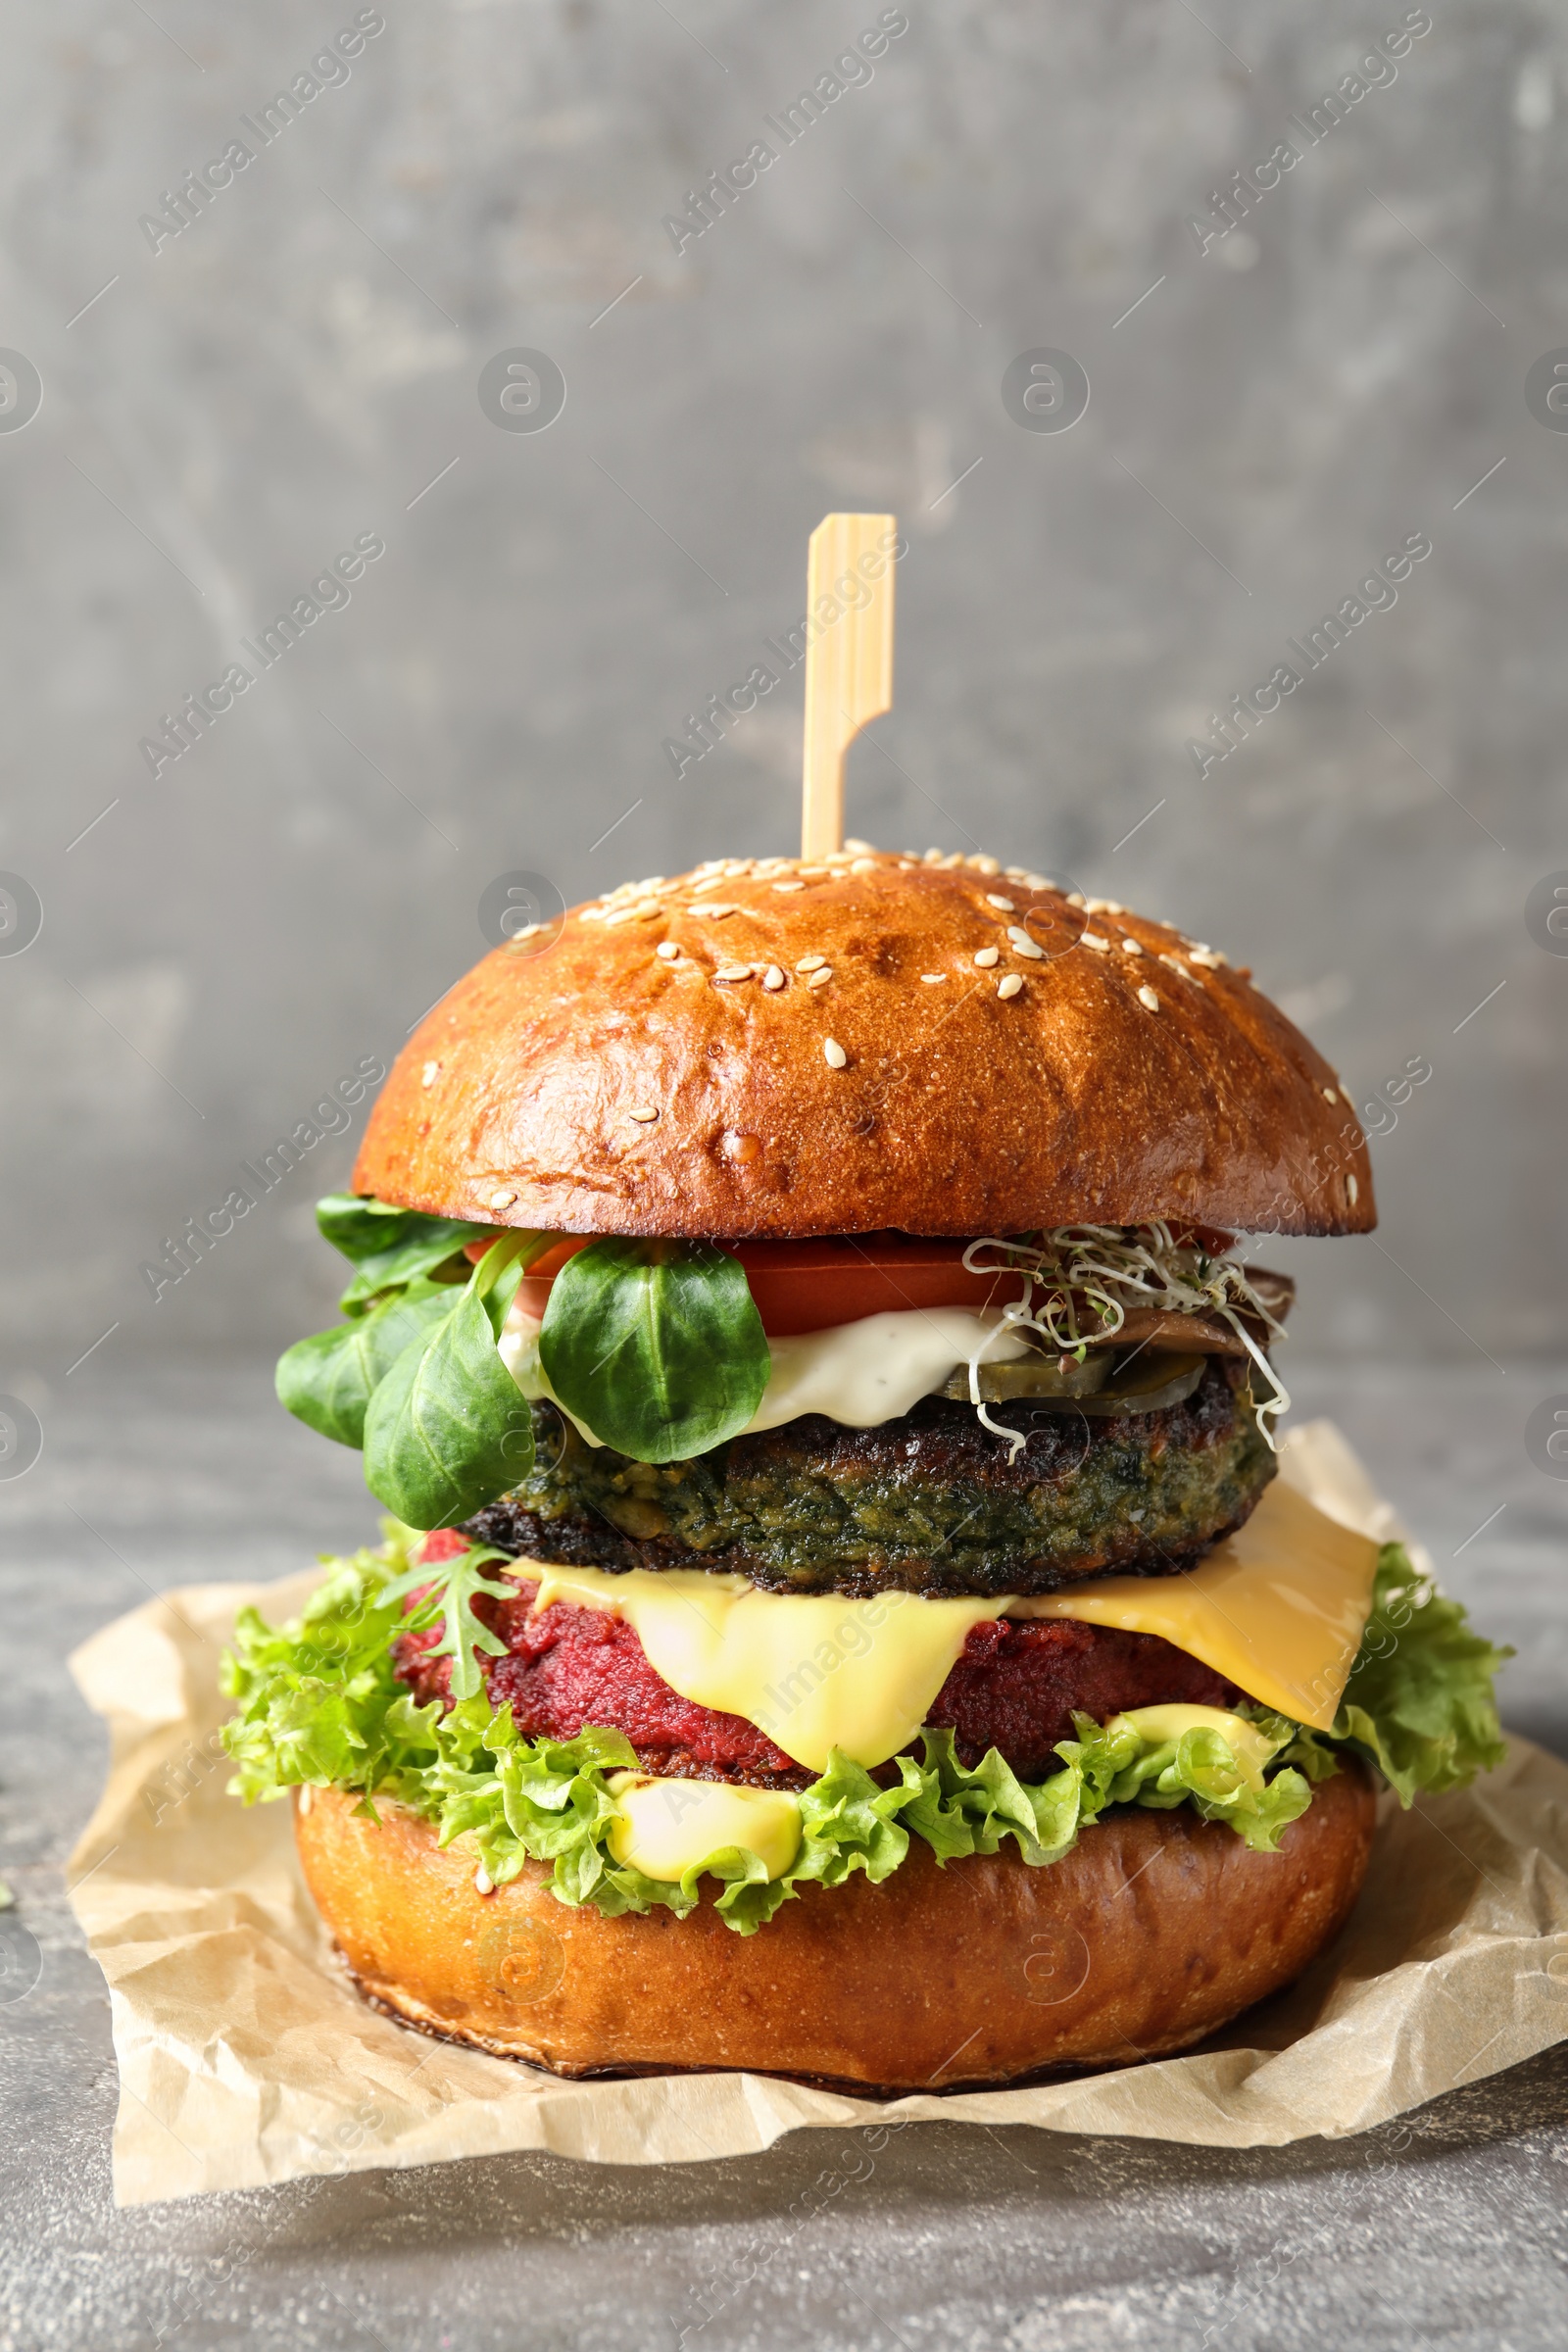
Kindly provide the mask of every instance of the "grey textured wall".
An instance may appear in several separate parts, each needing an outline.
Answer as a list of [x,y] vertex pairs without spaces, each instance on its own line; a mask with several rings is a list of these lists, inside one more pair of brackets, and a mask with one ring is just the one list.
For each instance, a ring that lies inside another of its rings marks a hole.
[[[346,1175],[352,1138],[334,1137],[157,1305],[136,1267],[364,1056],[389,1057],[423,1007],[481,951],[475,903],[498,871],[533,867],[573,897],[719,852],[788,850],[798,825],[799,678],[677,780],[662,743],[801,609],[806,533],[831,506],[896,507],[913,542],[900,578],[898,708],[853,755],[852,830],[890,845],[981,847],[1170,917],[1249,962],[1369,1101],[1413,1056],[1433,1068],[1378,1146],[1379,1242],[1296,1247],[1308,1350],[1476,1358],[1528,1368],[1561,1342],[1562,1047],[1568,965],[1526,930],[1529,890],[1568,860],[1562,775],[1568,441],[1526,411],[1526,369],[1568,338],[1568,4],[1433,4],[1433,28],[1312,147],[1286,126],[1406,18],[1396,0],[908,0],[908,27],[715,224],[678,253],[662,218],[730,158],[882,12],[805,0],[385,0],[385,29],[180,232],[153,246],[139,220],[358,16],[354,5],[15,0],[7,9],[0,341],[38,369],[42,408],[0,439],[6,708],[0,860],[40,894],[42,935],[0,964],[7,1324],[0,1385],[59,1392],[77,1355],[230,1344],[264,1351],[327,1318],[333,1280],[308,1203]],[[138,743],[362,533],[386,552],[178,762],[150,775]],[[1185,744],[1410,533],[1434,552],[1241,748],[1200,777]],[[1021,430],[1000,394],[1007,363],[1039,345],[1067,349],[1089,372],[1091,406],[1069,432]],[[547,432],[500,431],[479,407],[481,367],[512,346],[545,350],[569,388]],[[1294,134],[1300,162],[1204,252],[1191,227],[1219,182]]]

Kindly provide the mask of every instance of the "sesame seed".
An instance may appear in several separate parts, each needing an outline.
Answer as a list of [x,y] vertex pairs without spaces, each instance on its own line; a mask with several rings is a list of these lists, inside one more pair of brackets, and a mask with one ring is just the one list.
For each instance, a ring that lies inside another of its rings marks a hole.
[[766,991],[777,991],[783,989],[786,984],[786,976],[782,968],[775,964],[767,967],[761,977],[761,985]]
[[687,911],[703,914],[715,919],[725,919],[740,910],[736,905],[728,903],[707,903],[691,906]]
[[725,983],[743,982],[752,979],[754,966],[749,963],[727,963],[717,967],[713,975],[715,981]]
[[[1066,904],[1083,910],[1086,906],[1086,901],[1081,893],[1075,891],[1066,894]],[[1054,887],[1042,881],[1038,887]]]
[[1160,1002],[1154,990],[1146,984],[1137,991],[1139,1001],[1152,1012],[1160,1010]]
[[927,865],[938,866],[943,862],[943,853],[938,849],[932,848],[923,853],[921,862]]
[[658,1107],[649,1105],[636,1105],[629,1108],[628,1115],[634,1121],[640,1123],[651,1123],[657,1121],[660,1115]]
[[975,966],[988,969],[995,966],[1000,958],[1000,951],[994,947],[987,947],[976,952],[972,959]]
[[492,1192],[487,1198],[487,1205],[497,1210],[512,1206],[518,1197],[514,1190],[499,1189]]
[[679,960],[681,952],[677,943],[667,939],[658,944],[656,951],[657,956],[666,961]]
[[481,1896],[489,1896],[495,1892],[495,1884],[482,1864],[475,1870],[473,1883],[476,1890]]
[[809,865],[803,864],[797,870],[803,879],[811,880],[825,878],[830,870],[825,864]]
[[1009,925],[1007,935],[1014,952],[1028,959],[1044,959],[1045,952],[1021,926]]
[[826,985],[833,977],[832,967],[825,964],[808,975],[808,987],[814,990]]
[[939,862],[942,870],[952,870],[964,866],[965,860],[962,854],[955,852],[941,858]]
[[424,1063],[421,1073],[421,1085],[426,1088],[432,1086],[440,1073],[441,1065],[439,1061],[431,1060]]
[[1121,904],[1107,900],[1091,898],[1087,902],[1087,910],[1092,913],[1107,913],[1117,916],[1126,910]]
[[1336,1091],[1333,1087],[1326,1086],[1321,1089],[1325,1101],[1332,1105],[1337,1103],[1338,1098]]
[[803,882],[796,880],[774,882],[771,886],[774,892],[781,895],[800,893],[806,886]]
[[871,857],[860,857],[853,860],[849,867],[850,874],[859,874],[875,870],[877,860]]
[[844,851],[855,857],[874,857],[875,853],[874,846],[868,842],[855,837],[846,837],[844,844]]
[[535,937],[543,931],[545,926],[539,922],[530,923],[508,935],[509,941],[513,944]]
[[1144,951],[1141,943],[1134,938],[1124,936],[1120,943],[1123,952],[1132,955],[1141,955]]
[[1173,955],[1161,953],[1158,959],[1184,978],[1190,977],[1185,968]]
[[1223,956],[1201,946],[1192,948],[1189,952],[1191,962],[1207,969],[1217,969],[1224,961]]
[[937,984],[945,981],[947,974],[942,972],[928,972],[920,975],[922,982],[926,984]]
[[1348,1203],[1352,1208],[1356,1205],[1358,1198],[1358,1180],[1352,1172],[1347,1178],[1347,1197]]
[[1016,973],[1008,973],[998,982],[997,994],[1000,999],[1009,1000],[1020,993],[1024,985],[1022,976]]
[[726,860],[721,869],[725,877],[736,878],[748,875],[752,869],[751,860]]
[[795,967],[798,972],[808,973],[824,967],[827,960],[823,955],[813,953],[799,958]]
[[1035,891],[1053,889],[1057,887],[1050,878],[1036,872],[1029,872],[1022,877],[1027,887]]
[[1105,953],[1109,951],[1109,942],[1106,938],[1087,929],[1081,935],[1081,944],[1098,953]]
[[1002,895],[991,893],[986,895],[986,904],[992,907],[1006,913],[1011,913],[1015,911],[1014,902]]
[[824,1058],[830,1067],[836,1070],[841,1070],[847,1066],[848,1058],[845,1049],[832,1036],[823,1039],[823,1053]]

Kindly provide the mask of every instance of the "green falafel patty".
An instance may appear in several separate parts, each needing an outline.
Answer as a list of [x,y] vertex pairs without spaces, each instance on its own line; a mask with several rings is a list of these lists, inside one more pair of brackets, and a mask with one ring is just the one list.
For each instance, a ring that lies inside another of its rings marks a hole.
[[1190,1398],[1160,1410],[1108,1420],[1018,1399],[996,1409],[1024,1439],[1019,1447],[983,1425],[970,1406],[935,1396],[881,1426],[852,1429],[814,1413],[665,1465],[647,1464],[588,1443],[550,1402],[534,1404],[535,1463],[529,1478],[467,1521],[465,1533],[518,1556],[612,1570],[692,1568],[740,1573],[764,1590],[799,1592],[1043,1593],[1097,1574],[1175,1574],[1248,1518],[1276,1468],[1258,1425],[1244,1361],[1214,1356]]

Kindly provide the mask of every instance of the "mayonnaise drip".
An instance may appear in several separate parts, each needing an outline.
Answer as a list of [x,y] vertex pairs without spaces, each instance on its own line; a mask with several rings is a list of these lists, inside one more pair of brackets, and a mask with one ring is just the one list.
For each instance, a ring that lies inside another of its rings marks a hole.
[[[950,1307],[884,1312],[821,1331],[768,1341],[772,1368],[768,1386],[748,1430],[763,1431],[815,1412],[849,1427],[872,1427],[904,1415],[962,1362],[1005,1362],[1028,1352],[1029,1342],[1004,1324],[1000,1311]],[[525,1396],[555,1398],[537,1357],[538,1321],[514,1303],[500,1341],[501,1355]],[[582,1422],[571,1416],[588,1444],[600,1443]]]

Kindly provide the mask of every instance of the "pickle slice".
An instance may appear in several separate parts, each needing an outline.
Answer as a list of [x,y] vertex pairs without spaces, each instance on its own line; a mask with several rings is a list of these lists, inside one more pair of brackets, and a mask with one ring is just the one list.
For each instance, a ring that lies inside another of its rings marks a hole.
[[[987,1403],[1023,1401],[1100,1416],[1124,1416],[1154,1411],[1185,1401],[1200,1386],[1207,1355],[1143,1348],[1135,1351],[1122,1371],[1116,1368],[1111,1349],[1091,1349],[1081,1365],[1069,1357],[1064,1371],[1057,1356],[1046,1356],[979,1367],[980,1399]],[[960,1401],[970,1401],[968,1366],[959,1366],[936,1394]]]
[[[1103,1387],[1113,1372],[1113,1357],[1109,1349],[1091,1349],[1080,1364],[1073,1355],[1038,1352],[1008,1362],[980,1366],[978,1376],[981,1398],[987,1402],[1020,1398],[1080,1398]],[[935,1393],[959,1401],[971,1401],[968,1365],[960,1365]]]
[[1207,1355],[1144,1349],[1128,1362],[1125,1372],[1116,1374],[1101,1392],[1076,1400],[1076,1409],[1092,1415],[1125,1416],[1155,1411],[1184,1402],[1199,1387],[1209,1359]]

